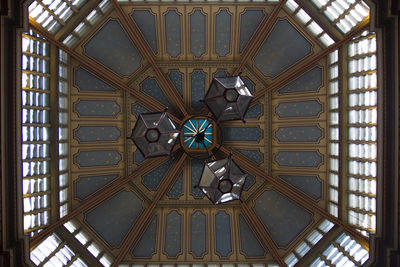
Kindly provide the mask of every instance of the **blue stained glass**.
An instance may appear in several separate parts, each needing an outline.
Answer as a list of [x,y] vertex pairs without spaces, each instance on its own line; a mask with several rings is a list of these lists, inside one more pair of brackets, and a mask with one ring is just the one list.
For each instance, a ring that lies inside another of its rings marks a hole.
[[[193,120],[188,120],[184,125],[184,144],[189,148],[198,148],[203,149],[210,146],[212,142],[212,134],[213,132],[212,125],[208,120],[204,119],[191,119]],[[199,133],[204,132],[204,141],[202,142],[198,142],[195,137],[197,133],[201,132]]]

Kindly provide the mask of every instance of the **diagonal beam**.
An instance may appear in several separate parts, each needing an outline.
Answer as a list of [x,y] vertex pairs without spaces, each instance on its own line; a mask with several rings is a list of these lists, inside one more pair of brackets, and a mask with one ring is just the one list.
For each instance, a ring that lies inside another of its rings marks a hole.
[[288,184],[282,180],[272,177],[266,174],[247,160],[222,146],[221,151],[227,154],[233,153],[233,159],[239,163],[240,163],[240,166],[250,171],[252,174],[257,175],[263,178],[273,185],[277,190],[286,196],[300,204],[308,210],[312,212],[316,212],[321,215],[321,216],[342,227],[348,232],[355,237],[368,243],[368,238],[363,235],[347,223],[332,215],[325,210],[320,207],[309,197],[305,194],[297,189],[292,188],[286,185]]
[[[62,43],[63,42],[58,41],[34,21],[30,19],[30,28],[37,33],[46,38],[46,40],[55,45],[59,48],[63,50],[73,57],[81,63],[92,69],[111,82],[111,83],[128,92],[145,104],[147,106],[156,111],[160,111],[161,112],[165,110],[163,106],[156,104],[152,97],[149,96],[134,90],[122,82],[117,78],[109,71],[104,67],[92,60],[74,51]],[[181,124],[181,120],[169,113],[169,117],[173,120],[179,124]]]
[[286,2],[286,0],[281,0],[276,6],[273,11],[264,24],[262,28],[259,33],[254,35],[249,42],[249,46],[250,45],[245,53],[242,58],[238,68],[236,69],[232,75],[234,76],[238,75],[251,56],[255,53],[256,49],[259,48],[260,43],[265,37],[266,33],[268,33],[276,19],[279,12],[282,8],[283,6]]
[[267,247],[269,251],[272,255],[275,261],[282,267],[287,266],[279,255],[277,248],[275,244],[269,234],[264,228],[261,224],[258,218],[254,212],[250,209],[246,203],[242,202],[241,201],[241,206],[242,210],[251,223],[257,232],[257,234],[261,237],[263,242]]
[[148,225],[148,221],[151,219],[151,215],[153,212],[157,204],[177,175],[183,164],[186,159],[187,155],[183,153],[180,158],[178,162],[176,162],[172,168],[172,170],[167,177],[164,178],[164,181],[154,198],[152,203],[140,217],[133,227],[133,231],[129,233],[127,238],[123,242],[119,254],[112,265],[112,267],[117,267],[128,251],[134,240],[138,237],[142,230],[144,226]]
[[283,76],[276,81],[269,85],[268,87],[261,90],[254,95],[254,99],[253,101],[261,97],[270,91],[281,87],[307,70],[311,66],[326,56],[330,53],[339,48],[344,44],[350,41],[351,39],[360,34],[364,31],[369,27],[369,20],[364,20],[355,30],[344,36],[344,38],[328,47],[309,59],[304,60],[302,64],[301,63],[296,66],[290,70],[285,72]]
[[154,158],[145,163],[148,164],[143,164],[140,168],[136,169],[133,173],[125,177],[116,180],[103,190],[86,201],[73,210],[65,216],[47,227],[37,234],[30,239],[31,244],[35,245],[54,231],[57,228],[78,215],[87,211],[94,206],[98,204],[120,189],[123,185],[130,181],[135,177],[143,174],[152,170],[155,166],[159,165],[160,159],[158,158]]
[[153,54],[148,46],[142,39],[140,34],[138,30],[130,21],[128,16],[122,9],[116,0],[112,0],[115,9],[119,15],[119,17],[124,21],[123,26],[127,28],[129,33],[133,38],[133,40],[136,40],[139,46],[141,51],[143,52],[145,57],[150,63],[157,74],[162,83],[163,89],[165,89],[173,99],[175,103],[180,110],[184,116],[187,116],[188,114],[182,101],[178,95],[177,90],[170,84],[165,76],[161,71],[157,65],[153,57]]

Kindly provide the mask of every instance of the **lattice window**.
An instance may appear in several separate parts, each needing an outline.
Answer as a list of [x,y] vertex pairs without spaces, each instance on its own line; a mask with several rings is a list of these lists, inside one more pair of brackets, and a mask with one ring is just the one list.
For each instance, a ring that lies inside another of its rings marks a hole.
[[49,72],[50,58],[50,45],[40,36],[32,32],[22,35],[22,149],[23,193],[24,230],[32,236],[49,223],[50,219],[50,140],[50,125],[49,121],[50,109],[50,76]]
[[369,8],[363,1],[359,0],[311,0],[314,4],[341,32],[345,34],[369,16]]
[[285,6],[288,10],[291,13],[305,26],[307,30],[313,34],[325,47],[327,47],[333,44],[334,40],[321,28],[319,24],[314,21],[294,0],[290,0],[286,1]]
[[331,244],[312,262],[311,267],[334,266],[361,266],[369,257],[368,251],[359,244],[349,236],[345,233],[341,233]]

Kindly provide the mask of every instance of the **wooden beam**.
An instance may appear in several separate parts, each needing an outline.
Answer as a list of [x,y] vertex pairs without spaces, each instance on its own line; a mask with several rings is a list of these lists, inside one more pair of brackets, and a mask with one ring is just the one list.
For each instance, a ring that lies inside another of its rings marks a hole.
[[[237,154],[233,153],[233,159],[238,162],[241,167],[250,171],[253,175],[257,175],[263,178],[273,185],[278,191],[290,199],[291,199],[313,213],[316,212],[325,218],[336,224],[340,225],[343,229],[356,238],[368,242],[368,238],[363,235],[359,232],[352,226],[345,222],[332,215],[325,210],[318,206],[311,198],[301,191],[292,187],[287,186],[287,183],[280,179],[274,178],[264,173],[264,171],[259,169],[250,162]],[[231,151],[222,146],[221,151],[228,155]]]
[[291,68],[292,70],[285,71],[283,75],[270,85],[266,88],[261,90],[254,95],[254,99],[253,101],[261,97],[270,91],[281,87],[295,78],[309,69],[309,67],[316,63],[324,57],[335,50],[339,48],[344,44],[350,41],[351,39],[360,34],[369,27],[369,21],[365,20],[354,30],[345,35],[343,39],[333,44],[312,57],[304,60],[295,65],[295,67]]
[[178,162],[173,165],[172,170],[163,180],[164,181],[153,200],[152,204],[148,207],[135,224],[132,228],[133,229],[124,240],[121,246],[120,252],[115,260],[112,265],[112,267],[117,267],[128,251],[132,245],[132,242],[139,237],[139,235],[144,227],[147,226],[153,212],[157,204],[161,198],[167,190],[177,176],[178,172],[182,167],[187,156],[184,152],[180,158]]
[[[156,104],[158,102],[151,97],[147,95],[137,91],[131,88],[127,85],[122,82],[116,77],[108,70],[104,67],[92,60],[76,52],[65,45],[62,42],[58,41],[34,21],[30,19],[30,28],[37,33],[46,38],[46,40],[60,48],[66,52],[77,60],[82,64],[85,65],[99,74],[118,87],[128,92],[132,95],[138,99],[147,106],[156,111],[161,112],[165,110],[164,106]],[[172,114],[168,113],[169,117],[173,120],[180,125],[183,122]]]
[[255,53],[256,49],[260,47],[259,46],[261,42],[269,31],[276,20],[278,14],[281,9],[286,2],[286,0],[281,0],[276,6],[273,11],[264,24],[262,28],[258,34],[257,33],[253,35],[253,36],[249,41],[245,51],[246,51],[242,58],[238,68],[236,69],[232,75],[234,76],[238,75],[251,56]]
[[258,236],[260,236],[264,244],[267,246],[268,250],[272,255],[274,259],[278,264],[279,266],[283,267],[287,266],[283,260],[280,256],[277,250],[279,250],[278,249],[273,240],[267,231],[265,231],[265,230],[254,211],[249,208],[246,203],[242,202],[241,203],[241,208],[245,215],[251,223],[251,224],[257,232]]
[[144,52],[144,57],[148,60],[157,74],[157,76],[161,81],[163,90],[167,92],[173,98],[174,102],[184,116],[187,116],[188,114],[182,100],[178,94],[178,91],[171,84],[167,79],[164,74],[159,68],[156,63],[154,59],[153,54],[148,44],[143,41],[139,32],[136,26],[134,26],[132,22],[126,13],[122,9],[116,0],[112,0],[115,9],[124,23],[122,24],[127,30],[128,34],[130,34],[133,40],[137,42],[140,48],[140,51]]

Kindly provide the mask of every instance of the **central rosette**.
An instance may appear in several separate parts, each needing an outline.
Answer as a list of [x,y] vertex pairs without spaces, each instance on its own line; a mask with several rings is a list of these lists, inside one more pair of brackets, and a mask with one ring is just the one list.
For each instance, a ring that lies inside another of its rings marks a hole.
[[192,149],[199,149],[204,150],[212,145],[214,139],[213,135],[214,129],[213,122],[209,118],[200,116],[199,117],[191,118],[187,120],[184,124],[183,131],[183,143],[187,148]]

